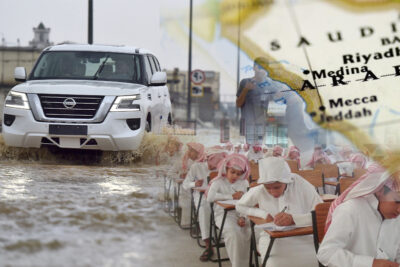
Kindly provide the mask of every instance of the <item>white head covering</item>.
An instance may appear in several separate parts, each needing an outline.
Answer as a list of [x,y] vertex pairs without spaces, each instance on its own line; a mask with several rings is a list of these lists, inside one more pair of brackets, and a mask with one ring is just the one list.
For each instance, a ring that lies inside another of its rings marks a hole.
[[388,186],[391,190],[394,190],[393,183],[391,179],[391,175],[390,173],[386,171],[387,172],[383,172],[373,173],[369,174],[367,178],[362,180],[356,185],[354,187],[347,195],[344,200],[345,201],[363,196],[374,193],[380,190],[384,185]]
[[273,157],[268,157],[270,158],[265,158],[259,161],[259,171],[260,177],[257,182],[261,184],[268,184],[276,182],[279,182],[287,184],[293,182],[292,174],[288,165],[283,158]]

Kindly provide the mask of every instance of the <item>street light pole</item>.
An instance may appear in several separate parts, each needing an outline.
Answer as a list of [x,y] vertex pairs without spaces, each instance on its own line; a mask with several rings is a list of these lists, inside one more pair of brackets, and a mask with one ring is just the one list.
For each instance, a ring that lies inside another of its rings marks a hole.
[[[241,0],[238,0],[238,26],[237,45],[237,89],[239,88],[240,80],[240,37],[241,23],[241,19],[240,8]],[[236,107],[236,121],[240,120],[239,119],[239,109],[240,108]]]
[[193,11],[193,0],[190,0],[189,20],[189,44],[188,63],[188,83],[187,102],[187,120],[190,120],[191,118],[191,82],[192,62],[192,33]]
[[93,44],[93,0],[88,0],[88,42],[89,44]]

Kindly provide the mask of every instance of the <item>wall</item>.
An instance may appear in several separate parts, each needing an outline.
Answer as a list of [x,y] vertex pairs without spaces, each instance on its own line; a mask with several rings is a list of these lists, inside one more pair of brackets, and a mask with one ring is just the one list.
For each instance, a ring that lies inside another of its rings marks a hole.
[[39,56],[41,51],[30,47],[0,47],[0,87],[13,87],[16,83],[14,79],[14,71],[15,67],[25,67],[28,74],[29,74],[33,67],[35,62]]

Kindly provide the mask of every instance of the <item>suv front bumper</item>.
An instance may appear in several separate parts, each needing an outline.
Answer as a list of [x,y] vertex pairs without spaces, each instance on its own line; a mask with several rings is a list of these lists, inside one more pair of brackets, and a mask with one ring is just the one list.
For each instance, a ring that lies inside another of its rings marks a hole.
[[[126,112],[109,112],[103,122],[99,123],[62,123],[56,122],[52,123],[46,122],[39,122],[34,119],[31,110],[28,110],[5,107],[4,114],[13,115],[15,119],[11,126],[6,126],[3,119],[2,128],[2,133],[6,145],[17,147],[31,147],[38,148],[44,145],[55,145],[62,148],[91,149],[95,149],[107,151],[112,151],[135,150],[140,146],[145,130],[145,117],[142,111]],[[65,134],[50,134],[48,126],[52,124],[59,125],[77,125],[87,127],[87,134],[75,134],[71,133]],[[140,119],[140,127],[134,131],[128,126],[127,119]]]

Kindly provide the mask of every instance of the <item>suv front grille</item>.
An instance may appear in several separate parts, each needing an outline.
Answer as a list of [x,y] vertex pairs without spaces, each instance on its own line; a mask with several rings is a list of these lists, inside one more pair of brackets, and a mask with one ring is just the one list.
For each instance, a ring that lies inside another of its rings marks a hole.
[[46,117],[53,118],[80,119],[90,119],[94,117],[104,97],[102,96],[87,96],[65,95],[48,95],[40,94],[39,96],[43,111]]

